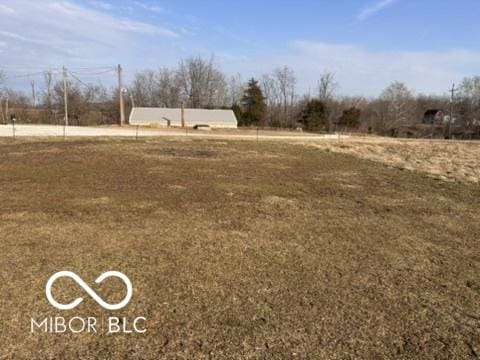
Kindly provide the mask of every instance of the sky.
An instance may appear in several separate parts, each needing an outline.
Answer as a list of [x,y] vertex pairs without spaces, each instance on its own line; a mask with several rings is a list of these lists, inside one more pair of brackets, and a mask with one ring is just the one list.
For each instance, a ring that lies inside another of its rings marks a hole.
[[227,75],[241,74],[245,80],[287,65],[294,70],[298,79],[298,93],[315,93],[319,77],[325,71],[335,72],[341,95],[377,96],[391,81],[402,81],[417,93],[444,95],[453,82],[459,83],[464,77],[480,74],[480,21],[480,1],[476,0],[289,0],[244,0],[240,1],[210,0],[113,1],[109,0],[0,0],[0,69],[11,75],[9,85],[21,86],[30,82],[37,75],[28,75],[50,68],[68,67],[76,70],[82,81],[113,84],[115,74],[107,72],[117,64],[122,64],[128,82],[139,70],[175,66],[180,59],[191,56],[215,56],[216,62]]

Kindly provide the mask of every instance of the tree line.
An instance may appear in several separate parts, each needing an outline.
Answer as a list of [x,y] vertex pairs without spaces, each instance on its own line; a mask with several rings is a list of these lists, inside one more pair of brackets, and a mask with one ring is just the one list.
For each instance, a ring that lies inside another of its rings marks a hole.
[[[176,68],[164,68],[137,72],[127,88],[128,97],[127,106],[176,108],[184,104],[187,108],[234,109],[241,126],[253,126],[288,129],[303,129],[308,131],[331,132],[343,131],[372,133],[382,135],[399,136],[401,129],[421,128],[424,114],[429,109],[442,110],[447,120],[436,125],[440,128],[453,127],[463,133],[474,133],[480,126],[480,76],[464,79],[453,98],[446,95],[438,96],[415,94],[406,84],[397,81],[390,84],[375,98],[343,96],[338,95],[339,85],[333,72],[325,72],[319,77],[317,89],[311,94],[300,94],[297,90],[297,80],[294,70],[287,66],[275,69],[270,73],[246,80],[241,75],[227,76],[220,68],[214,58],[192,57],[180,61]],[[118,123],[118,89],[81,83],[69,78],[68,87],[68,102],[74,125]],[[45,72],[42,86],[35,99],[23,92],[3,87],[1,97],[9,99],[10,107],[21,113],[25,122],[61,123],[63,118],[63,80],[53,81],[52,72]],[[427,136],[428,132],[420,131],[412,135]],[[0,73],[0,86],[4,81],[4,74]],[[6,122],[4,110],[2,105],[2,118]],[[444,135],[441,128],[437,135]]]

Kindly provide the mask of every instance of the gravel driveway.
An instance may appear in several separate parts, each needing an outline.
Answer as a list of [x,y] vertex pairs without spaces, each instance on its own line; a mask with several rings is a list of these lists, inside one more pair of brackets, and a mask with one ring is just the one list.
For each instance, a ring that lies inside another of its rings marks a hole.
[[[190,129],[187,131],[179,129],[145,129],[140,128],[138,131],[138,137],[159,137],[157,136],[183,137],[187,136],[204,138],[237,139],[254,140],[258,138],[254,131],[246,132],[241,130],[237,133],[232,132],[224,133],[213,131],[195,131]],[[137,129],[133,127],[116,128],[112,127],[87,127],[69,126],[65,128],[65,135],[68,137],[133,137],[137,136]],[[15,125],[15,136],[20,137],[60,137],[64,136],[64,127],[53,125]],[[315,135],[282,133],[278,135],[269,133],[257,136],[259,139],[283,140],[307,140],[330,139],[338,139],[338,135]],[[0,137],[13,137],[13,125],[0,125]]]

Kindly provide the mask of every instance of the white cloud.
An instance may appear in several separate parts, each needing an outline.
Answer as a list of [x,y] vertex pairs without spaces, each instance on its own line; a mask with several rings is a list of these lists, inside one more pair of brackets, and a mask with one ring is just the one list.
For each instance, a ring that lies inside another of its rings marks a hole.
[[436,94],[444,94],[451,85],[453,81],[457,82],[467,76],[475,75],[480,66],[480,52],[457,49],[441,51],[374,51],[359,45],[325,43],[306,41],[296,41],[282,54],[257,58],[251,57],[247,59],[221,59],[223,67],[232,73],[242,72],[246,77],[253,76],[258,76],[277,67],[288,65],[294,70],[298,78],[298,89],[300,93],[311,91],[312,95],[316,90],[317,82],[323,72],[327,70],[335,73],[340,86],[340,93],[344,95],[376,96],[393,81],[402,81],[419,93]]
[[135,1],[134,4],[141,8],[150,12],[159,13],[164,12],[164,8],[154,4],[141,2],[139,1]]
[[397,0],[381,0],[365,8],[356,16],[359,21],[363,21],[372,16],[380,12],[390,6],[394,4]]
[[299,70],[299,74],[305,81],[327,69],[335,72],[343,89],[343,93],[362,95],[376,95],[391,82],[396,80],[406,82],[408,86],[420,92],[444,94],[453,81],[458,81],[464,77],[472,75],[480,65],[480,52],[453,49],[442,51],[373,51],[361,46],[318,43],[304,41],[300,41],[293,44],[293,55],[286,56],[285,63],[290,63]]
[[0,13],[7,14],[7,15],[14,14],[15,12],[15,10],[11,8],[4,5],[0,4]]
[[105,2],[96,0],[88,0],[89,4],[100,9],[106,10],[110,10],[114,9],[114,6],[110,3]]
[[[83,67],[112,66],[119,63],[123,64],[126,71],[127,80],[138,69],[175,65],[181,57],[202,54],[208,57],[211,53],[215,53],[224,70],[229,74],[242,73],[245,78],[272,71],[275,67],[290,65],[297,72],[299,92],[315,91],[320,74],[326,70],[335,71],[341,86],[341,94],[375,96],[393,80],[403,81],[419,92],[444,94],[453,81],[457,82],[466,76],[474,75],[480,67],[480,51],[453,49],[434,51],[375,51],[361,45],[327,43],[307,41],[297,41],[280,50],[276,49],[275,54],[255,51],[258,47],[244,39],[227,33],[228,39],[232,39],[236,46],[209,48],[195,36],[188,32],[181,36],[167,28],[127,18],[121,18],[110,13],[81,6],[71,0],[1,0],[0,12],[4,13],[8,7],[16,10],[1,18],[0,27],[1,65],[7,68],[42,69],[64,66]],[[115,78],[109,75],[110,82]]]
[[[3,16],[0,22],[0,41],[6,44],[4,48],[8,49],[2,53],[2,66],[46,67],[66,65],[99,66],[126,63],[135,57],[140,57],[148,49],[151,53],[160,52],[163,42],[179,38],[177,33],[168,28],[158,25],[117,16],[110,13],[82,6],[71,0],[56,1],[52,0],[39,1],[31,0],[1,0],[0,12],[5,12],[9,8],[16,9],[7,16]],[[151,45],[149,50],[146,46],[147,42]]]
[[78,20],[82,21],[83,24],[97,24],[109,30],[123,31],[157,35],[171,37],[179,36],[174,32],[166,28],[151,24],[118,18],[110,15],[83,8],[73,3],[66,1],[61,2],[51,2],[47,7],[61,16],[70,16],[78,25]]
[[0,31],[0,35],[3,37],[10,38],[16,40],[27,42],[31,42],[32,40],[25,37],[19,34],[14,33],[7,31]]

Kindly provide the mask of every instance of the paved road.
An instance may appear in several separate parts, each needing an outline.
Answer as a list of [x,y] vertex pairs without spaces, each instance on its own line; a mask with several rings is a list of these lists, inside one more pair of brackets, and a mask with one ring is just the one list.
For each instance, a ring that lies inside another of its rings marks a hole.
[[[138,133],[138,137],[187,137],[230,139],[235,139],[256,140],[258,136],[254,133],[252,134],[244,133],[219,133],[204,131],[197,131],[189,130],[188,133],[181,130],[143,129],[139,128]],[[65,135],[68,137],[137,137],[137,129],[130,127],[123,128],[101,127],[82,127],[70,126],[65,128]],[[64,127],[52,125],[15,125],[15,137],[64,137]],[[260,133],[258,138],[264,140],[312,140],[339,139],[339,135],[302,135],[298,134],[290,135],[285,134],[277,135]],[[13,129],[12,125],[0,125],[0,137],[13,137]]]

